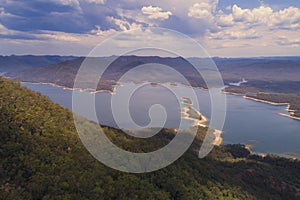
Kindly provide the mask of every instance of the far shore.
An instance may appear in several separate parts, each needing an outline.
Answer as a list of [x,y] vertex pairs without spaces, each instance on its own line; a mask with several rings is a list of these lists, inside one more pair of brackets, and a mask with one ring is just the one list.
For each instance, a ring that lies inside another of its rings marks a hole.
[[276,106],[282,106],[286,105],[286,109],[289,113],[290,114],[280,113],[276,113],[282,116],[290,118],[296,120],[300,120],[300,117],[293,116],[295,110],[291,110],[290,107],[291,107],[290,103],[278,103],[265,100],[258,99],[251,97],[245,96],[244,94],[243,98],[248,99],[259,102],[265,103]]
[[295,111],[296,110],[291,110],[290,107],[291,107],[290,103],[278,103],[270,101],[260,99],[252,97],[247,96],[244,94],[232,92],[229,92],[223,91],[224,94],[234,95],[238,96],[242,96],[243,98],[258,102],[264,103],[276,106],[285,106],[286,104],[286,109],[289,113],[290,114],[278,113],[278,114],[282,116],[290,118],[296,120],[300,120],[300,117],[293,116],[293,115]]
[[282,113],[278,113],[279,115],[287,117],[292,119],[299,120],[300,120],[300,117],[292,116],[289,114]]
[[289,103],[278,103],[270,101],[259,99],[252,97],[251,97],[244,95],[243,98],[248,99],[259,102],[265,103],[276,106],[289,105]]
[[113,91],[109,90],[97,90],[89,88],[84,89],[80,88],[72,88],[64,86],[58,85],[53,83],[47,82],[29,82],[23,81],[20,83],[36,84],[50,85],[55,87],[62,88],[64,90],[76,91],[85,92],[89,91],[91,94],[95,94],[101,92],[106,92],[111,94],[115,93]]
[[[253,146],[253,144],[245,144],[245,149],[246,149],[253,155],[257,155],[263,158],[267,156],[268,155],[270,155],[270,153],[265,153],[257,152],[252,150]],[[275,155],[286,158],[296,160],[300,160],[300,156],[294,153],[283,153],[279,154],[275,153]]]

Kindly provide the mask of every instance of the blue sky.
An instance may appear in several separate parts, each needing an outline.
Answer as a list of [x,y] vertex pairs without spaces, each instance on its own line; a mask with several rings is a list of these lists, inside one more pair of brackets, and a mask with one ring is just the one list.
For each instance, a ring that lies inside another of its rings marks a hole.
[[189,36],[197,41],[213,56],[239,57],[281,55],[300,55],[300,0],[295,0],[184,0],[153,0],[149,1],[141,0],[51,0],[24,0],[20,1],[6,0],[0,0],[0,54],[50,54],[73,55],[87,55],[95,46],[111,36],[120,32],[140,29],[144,27],[159,27],[166,28],[180,32]]

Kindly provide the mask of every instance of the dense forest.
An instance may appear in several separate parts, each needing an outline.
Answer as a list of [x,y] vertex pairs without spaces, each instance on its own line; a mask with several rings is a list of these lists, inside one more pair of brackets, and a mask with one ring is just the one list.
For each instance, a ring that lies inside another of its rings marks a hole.
[[[216,146],[210,154],[203,159],[199,159],[197,155],[205,130],[199,127],[198,135],[189,150],[178,160],[166,168],[154,172],[142,174],[132,174],[120,172],[107,167],[92,157],[83,146],[76,132],[73,122],[73,116],[70,111],[52,102],[47,98],[22,86],[18,83],[0,77],[0,199],[90,199],[300,199],[300,161],[271,155],[263,157],[251,154],[243,145],[236,145]],[[174,130],[164,129],[156,136],[149,139],[134,139],[118,130],[108,127],[104,127],[105,133],[115,144],[127,150],[139,152],[147,152],[164,145],[170,141],[175,134]]]
[[252,97],[263,100],[270,101],[277,103],[288,103],[290,104],[289,108],[291,116],[300,117],[300,100],[299,102],[300,97],[300,93],[258,93],[258,94],[254,96],[249,95],[247,96]]
[[6,72],[4,73],[15,72],[20,71],[28,69],[32,69],[37,68],[56,63],[68,60],[72,60],[76,57],[70,56],[59,56],[49,55],[41,56],[43,55],[38,56],[32,55],[26,55],[18,56],[20,55],[2,56],[0,54],[0,72]]

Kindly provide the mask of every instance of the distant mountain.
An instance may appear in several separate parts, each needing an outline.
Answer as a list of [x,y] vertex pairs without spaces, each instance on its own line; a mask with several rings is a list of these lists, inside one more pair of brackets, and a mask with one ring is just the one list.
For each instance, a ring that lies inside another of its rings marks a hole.
[[[233,81],[238,81],[244,78],[250,81],[300,81],[300,57],[269,57],[265,58],[214,58],[213,59],[222,75],[226,84]],[[19,73],[10,73],[11,76],[24,81],[32,81],[36,82],[41,81],[47,81],[59,83],[69,86],[58,80],[64,77],[70,78],[74,78],[76,73],[84,59],[83,57],[74,59],[74,57],[47,57],[49,56],[41,57],[28,56],[22,57],[12,57],[14,56],[2,60],[15,64],[10,64],[11,67],[19,65],[15,63],[23,63],[15,69],[26,69]],[[189,62],[198,63],[203,67],[207,61],[202,58],[190,58],[186,60],[182,58],[164,58],[156,56],[122,56],[120,57],[94,58],[97,67],[101,68],[108,62],[116,59],[110,67],[105,76],[107,80],[112,80],[116,81],[122,75],[126,72],[138,66],[148,63],[154,63],[169,66],[183,74],[195,84],[202,85],[203,81],[201,78],[193,68]],[[140,74],[142,80],[143,79],[157,77],[165,80],[166,77],[160,77],[167,74],[169,72],[165,72],[163,69],[155,74]],[[40,66],[44,66],[44,69],[32,69]],[[0,61],[0,71],[3,66]],[[66,82],[72,82],[70,79]],[[12,69],[9,71],[17,71]],[[171,78],[168,76],[167,80]],[[95,72],[97,71],[95,67]]]
[[27,69],[20,71],[7,73],[6,76],[10,77],[13,79],[19,80],[27,82],[43,82],[59,84],[59,85],[69,87],[73,87],[75,76],[83,60],[83,58],[74,58],[76,59],[69,60],[47,65],[42,67],[36,68]]
[[270,58],[214,58],[215,62],[223,76],[225,80],[232,80],[244,78],[250,82],[251,81],[300,81],[300,57],[280,57],[276,58]]
[[[155,56],[122,56],[120,57],[89,58],[92,62],[94,66],[90,69],[89,74],[93,76],[98,73],[98,69],[105,66],[110,62],[114,61],[105,72],[97,89],[111,89],[114,84],[121,78],[123,74],[139,66],[146,64],[157,69],[152,71],[142,70],[133,75],[127,80],[137,82],[141,81],[166,82],[175,82],[180,79],[173,75],[167,70],[159,65],[166,65],[176,70],[187,78],[192,86],[207,87],[198,72],[194,69],[190,63],[199,63],[204,70],[210,70],[205,68],[207,62],[209,64],[209,59],[197,58],[190,58],[187,60],[179,57],[175,58],[166,58]],[[296,88],[300,93],[300,87],[298,87],[300,83],[300,57],[271,57],[267,58],[213,58],[213,59],[222,75],[224,81],[227,85],[231,82],[237,82],[244,78],[248,81],[245,85],[256,87],[263,86],[262,90],[270,89],[270,91],[276,92],[277,86],[281,86],[278,91],[280,91],[291,88]],[[68,87],[73,87],[76,74],[78,70],[85,58],[55,57],[49,60],[44,57],[40,58],[36,58],[53,62],[40,68],[33,68],[32,66],[41,66],[37,62],[28,69],[20,71],[14,71],[7,74],[14,79],[31,82],[49,82]],[[86,81],[93,79],[87,75],[85,78]],[[56,61],[60,59],[65,60],[61,62]]]
[[30,69],[40,67],[51,64],[60,62],[62,61],[74,59],[76,57],[70,56],[49,56],[51,55],[41,56],[28,55],[20,56],[12,55],[10,56],[0,56],[0,72],[12,72],[21,71],[26,69]]
[[244,58],[228,59],[216,58],[215,62],[216,62],[221,72],[226,83],[236,81],[236,78],[244,78],[248,81],[238,86],[231,85],[225,89],[228,92],[245,95],[249,97],[278,103],[289,103],[290,115],[296,119],[300,119],[300,57],[269,57],[265,58]]
[[[29,69],[18,72],[11,72],[6,75],[12,78],[18,80],[30,82],[47,82],[56,84],[67,87],[73,87],[75,78],[78,70],[84,60],[87,62],[92,63],[91,66],[83,79],[86,83],[84,88],[89,88],[89,81],[94,79],[90,77],[99,74],[99,69],[109,66],[107,70],[103,74],[102,78],[97,89],[111,89],[114,84],[127,72],[138,66],[147,65],[143,70],[137,71],[129,77],[127,77],[126,81],[140,82],[144,81],[159,82],[177,82],[180,78],[177,76],[170,73],[169,69],[166,69],[160,66],[165,65],[169,66],[185,76],[192,86],[205,86],[204,82],[202,78],[188,61],[180,57],[174,58],[164,58],[156,56],[146,57],[148,56],[122,56],[117,58],[113,57],[91,58],[87,58],[82,57],[46,66],[42,68]],[[153,68],[158,70],[150,70]]]
[[[191,86],[198,87],[207,87],[202,77],[193,67],[190,63],[195,63],[200,65],[202,71],[210,71],[207,67],[211,64],[209,59],[205,58],[193,58],[185,59],[180,57],[176,57],[140,56],[129,56],[92,58],[54,57],[49,56],[42,57],[26,56],[21,58],[17,57],[15,63],[23,61],[21,59],[28,60],[20,67],[14,69],[26,69],[21,71],[11,71],[5,75],[14,79],[29,82],[43,82],[52,83],[71,88],[74,86],[74,81],[79,68],[84,61],[90,63],[91,67],[83,76],[79,82],[81,88],[93,88],[94,80],[99,78],[99,69],[110,66],[103,74],[97,86],[97,90],[112,90],[119,80],[125,73],[139,68],[137,66],[144,66],[143,70],[137,70],[122,81],[142,82],[146,81],[153,82],[176,82],[185,83],[175,74],[170,73],[169,69],[164,68],[162,65],[168,66],[185,76]],[[214,61],[222,75],[225,84],[228,85],[233,82],[238,82],[245,78],[247,82],[239,86],[232,85],[225,90],[229,92],[261,97],[260,93],[272,94],[267,97],[264,94],[263,99],[276,102],[286,102],[291,103],[291,115],[300,117],[300,57],[260,57],[258,58],[213,58]],[[33,67],[40,66],[46,62],[52,63],[41,67]],[[10,62],[13,62],[14,57],[9,57]],[[28,64],[36,60],[32,66]],[[64,60],[61,62],[56,62],[59,60]]]
[[[91,156],[82,144],[78,136],[74,125],[72,113],[68,110],[52,102],[46,97],[14,82],[0,77],[0,195],[0,199],[14,200],[25,199],[127,199],[135,200],[140,199],[206,199],[210,200],[219,199],[247,199],[251,200],[270,199],[284,199],[295,200],[300,198],[300,161],[269,155],[263,157],[251,154],[243,145],[236,145],[216,146],[210,154],[203,159],[199,159],[197,154],[206,131],[204,127],[199,127],[198,133],[193,144],[181,158],[169,166],[154,172],[142,174],[133,174],[117,171],[104,165]],[[128,151],[135,152],[148,152],[156,150],[169,143],[176,133],[169,129],[164,129],[153,137],[146,139],[137,139],[125,134],[120,130],[108,127],[103,127],[103,131],[114,144]],[[82,119],[87,128],[94,128],[95,124],[86,120]]]

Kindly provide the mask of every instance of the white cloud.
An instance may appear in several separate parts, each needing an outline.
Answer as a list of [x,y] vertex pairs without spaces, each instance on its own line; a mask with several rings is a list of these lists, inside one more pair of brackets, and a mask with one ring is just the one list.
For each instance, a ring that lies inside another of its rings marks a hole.
[[78,36],[77,38],[75,34],[70,34],[61,32],[49,31],[44,31],[40,34],[37,34],[36,36],[41,38],[50,39],[65,41],[74,42],[79,42],[80,40]]
[[148,15],[148,18],[153,19],[157,19],[164,20],[168,19],[171,14],[172,16],[172,12],[168,11],[162,11],[162,8],[158,7],[147,6],[149,7],[144,6],[141,10],[143,14]]
[[78,6],[80,4],[78,0],[55,0],[53,1],[63,5],[74,5]]
[[79,0],[51,0],[52,2],[63,5],[68,6],[70,6],[79,11],[82,12],[80,5],[80,4]]
[[257,31],[253,29],[249,29],[245,31],[246,30],[239,30],[239,28],[237,29],[230,29],[222,31],[215,33],[211,33],[210,38],[217,40],[223,40],[227,39],[232,40],[238,40],[245,39],[247,40],[252,39],[256,39],[262,36],[257,32]]
[[231,11],[232,6],[228,6],[224,9]]
[[198,19],[212,19],[213,17],[212,11],[213,12],[215,8],[208,2],[202,2],[200,3],[196,3],[191,7],[190,7],[188,12],[188,16],[191,17]]
[[295,7],[290,7],[285,9],[284,9],[274,13],[270,21],[271,21],[271,25],[276,26],[276,25],[279,26],[287,28],[300,28],[300,9]]
[[[241,6],[239,4],[223,8],[224,10],[218,10],[216,5],[220,0],[190,0],[186,1],[178,0],[170,0],[166,1],[152,0],[149,6],[149,1],[143,0],[138,1],[128,0],[111,1],[101,0],[48,0],[53,3],[63,5],[74,8],[66,11],[71,13],[70,18],[74,17],[74,21],[80,25],[77,27],[88,25],[85,31],[79,34],[73,33],[46,31],[29,32],[12,30],[18,25],[12,26],[12,22],[3,20],[4,27],[0,22],[0,33],[5,41],[16,42],[21,41],[29,45],[34,41],[45,46],[39,46],[47,51],[47,43],[55,45],[76,46],[71,48],[69,52],[78,51],[82,52],[80,48],[74,48],[83,46],[88,49],[96,44],[104,38],[119,31],[125,31],[135,29],[140,29],[141,26],[158,26],[173,29],[183,33],[187,34],[197,40],[215,55],[233,54],[254,55],[268,53],[280,54],[281,50],[285,49],[284,54],[296,54],[300,49],[299,39],[300,37],[300,9],[294,6],[284,8],[274,5],[262,4],[258,7],[249,9]],[[0,8],[0,17],[19,17],[8,13],[9,9],[2,5],[6,9]],[[101,12],[97,8],[102,7],[111,11],[98,17]],[[20,44],[20,51],[26,51],[26,47],[22,49]],[[18,5],[23,5],[20,0]],[[61,15],[63,20],[65,15]],[[67,28],[62,30],[67,32]],[[154,38],[149,38],[148,42]],[[54,51],[59,48],[53,48]]]
[[272,8],[264,6],[261,6],[257,8],[251,9],[253,10],[247,9],[243,9],[239,7],[236,5],[235,4],[232,8],[232,15],[234,19],[234,21],[255,24],[255,23],[262,24],[267,24],[274,14]]
[[101,26],[98,25],[94,28],[97,28],[92,30],[91,29],[90,34],[98,36],[103,36],[107,37],[117,32],[117,31],[113,29],[105,30],[106,31],[101,30]]
[[[290,55],[295,55],[299,52],[300,42],[299,37],[300,39],[300,9],[295,7],[290,7],[279,10],[275,10],[263,4],[261,6],[251,9],[246,9],[242,8],[237,5],[233,5],[231,8],[231,12],[224,13],[223,11],[216,11],[213,15],[213,21],[219,28],[214,32],[208,31],[204,40],[206,48],[218,55],[236,55],[242,55],[247,56],[247,52],[250,55],[279,55],[283,54]],[[207,11],[210,7],[206,7]]]
[[300,45],[300,39],[292,39],[292,40],[286,37],[280,37],[282,38],[278,38],[277,44],[279,45],[288,46],[295,46],[299,47]]
[[233,26],[234,25],[233,16],[232,14],[228,14],[228,15],[223,14],[222,10],[221,13],[220,11],[216,17],[217,19],[216,18],[217,24],[218,26],[225,27]]
[[30,36],[30,33],[23,32],[9,29],[2,24],[0,22],[0,35],[15,36],[19,36],[17,35],[22,36]]
[[105,4],[105,0],[84,0],[89,3],[101,4]]
[[249,9],[243,9],[236,5],[232,6],[232,11],[233,21],[238,22],[246,23],[250,25],[260,25],[267,26],[273,29],[282,29],[280,28],[295,29],[300,28],[300,9],[295,7],[291,7],[280,10],[275,12],[271,7],[263,6],[257,7],[259,8]]
[[9,13],[6,12],[4,8],[0,7],[0,16],[3,17],[12,17],[13,15]]
[[4,25],[0,23],[0,34],[8,34],[10,32]]
[[118,19],[113,17],[107,17],[107,20],[115,23],[121,30],[121,31],[125,31],[133,29],[138,29],[142,26],[140,24],[134,23],[130,23],[127,21],[122,19]]
[[207,39],[212,40],[223,42],[222,46],[227,45],[233,46],[229,43],[238,43],[240,44],[259,47],[260,46],[268,46],[288,44],[294,45],[298,45],[298,40],[287,41],[286,39],[278,42],[278,35],[295,35],[295,31],[300,30],[300,9],[293,7],[286,8],[281,10],[275,11],[270,7],[263,5],[256,8],[250,9],[243,9],[237,5],[233,5],[231,9],[232,13],[226,14],[222,11],[218,11],[214,16],[214,20],[217,26],[219,27],[216,32],[208,32]]
[[136,22],[137,23],[146,25],[151,26],[157,25],[158,23],[158,21],[156,20],[152,20],[148,18],[149,17],[145,15],[139,10],[134,10],[118,8],[116,10],[118,14],[121,18],[134,19]]
[[206,0],[199,3],[195,3],[191,6],[188,8],[187,17],[190,19],[185,19],[189,21],[194,21],[194,24],[201,27],[203,33],[210,32],[215,32],[217,29],[216,22],[216,18],[215,16],[217,12],[216,13],[216,9],[217,1],[213,0]]

